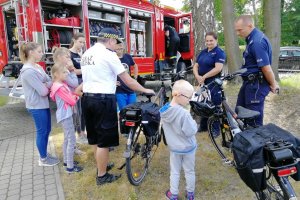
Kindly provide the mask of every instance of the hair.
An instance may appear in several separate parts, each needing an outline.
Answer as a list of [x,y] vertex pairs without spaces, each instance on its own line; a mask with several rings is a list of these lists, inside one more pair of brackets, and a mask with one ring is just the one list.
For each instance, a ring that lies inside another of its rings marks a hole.
[[107,42],[111,39],[109,38],[99,37],[98,39],[97,37],[97,42],[104,43],[109,43]]
[[235,21],[235,23],[241,20],[242,20],[243,23],[247,25],[248,24],[253,24],[254,26],[254,21],[252,16],[250,15],[242,15],[238,17],[237,17]]
[[20,58],[23,63],[27,61],[29,57],[29,52],[35,50],[42,45],[38,44],[40,43],[30,42],[29,43],[23,44],[20,49]]
[[68,47],[71,48],[74,46],[74,41],[78,40],[80,38],[85,38],[85,35],[82,33],[77,33],[73,35],[70,46]]
[[62,72],[66,69],[67,71],[67,68],[56,63],[57,64],[54,64],[51,68],[51,72],[52,80],[56,80],[58,78],[54,75],[58,72]]
[[188,92],[191,94],[194,92],[194,88],[193,87],[188,81],[184,80],[179,80],[175,82],[172,89],[172,96],[174,96],[179,93]]
[[216,41],[218,38],[217,34],[215,32],[211,31],[212,32],[208,32],[205,34],[205,38],[208,36],[212,36]]
[[58,57],[58,56],[65,55],[70,55],[70,50],[64,47],[54,47],[52,48],[53,56],[53,61],[56,62],[54,63],[59,62]]

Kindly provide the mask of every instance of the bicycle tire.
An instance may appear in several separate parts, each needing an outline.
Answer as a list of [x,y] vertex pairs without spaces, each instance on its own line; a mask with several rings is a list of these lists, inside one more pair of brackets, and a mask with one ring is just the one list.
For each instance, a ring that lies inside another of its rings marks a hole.
[[149,165],[149,160],[150,158],[146,155],[145,154],[145,150],[146,138],[143,133],[142,135],[142,130],[141,125],[136,128],[132,126],[129,130],[129,131],[126,150],[129,154],[129,156],[126,156],[126,171],[129,182],[133,185],[137,186],[141,184],[147,173]]
[[217,137],[216,138],[213,134],[213,126],[214,122],[219,121],[219,117],[214,115],[209,118],[207,123],[208,129],[209,137],[213,145],[217,151],[221,158],[224,164],[229,165],[234,165],[233,159],[233,155],[231,151],[231,147],[233,139],[232,135],[229,128],[228,124],[224,122],[221,124],[220,122],[220,128],[219,126],[220,131],[220,135]]
[[[258,200],[297,200],[297,199],[296,195],[291,195],[291,192],[294,193],[295,193],[288,179],[288,177],[277,177],[275,178],[273,174],[276,173],[277,173],[277,171],[271,172],[270,168],[267,165],[266,174],[266,178],[267,178],[266,182],[267,186],[265,190],[258,192],[255,193],[256,196]],[[292,190],[290,193],[286,187],[288,187]]]

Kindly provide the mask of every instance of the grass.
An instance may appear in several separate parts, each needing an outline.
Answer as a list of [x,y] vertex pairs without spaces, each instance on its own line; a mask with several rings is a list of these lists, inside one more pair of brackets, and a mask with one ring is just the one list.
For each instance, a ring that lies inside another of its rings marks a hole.
[[9,99],[7,96],[0,96],[0,107],[6,105]]
[[[145,179],[141,185],[137,187],[130,185],[126,177],[125,168],[121,171],[116,168],[124,163],[123,152],[125,148],[125,140],[123,136],[120,136],[120,146],[110,154],[110,160],[115,163],[115,167],[112,172],[122,174],[122,178],[115,183],[102,186],[96,186],[95,179],[96,172],[92,149],[87,145],[81,145],[80,148],[87,153],[83,157],[75,157],[85,169],[82,173],[69,175],[65,173],[63,167],[60,166],[61,179],[64,189],[66,200],[80,199],[85,200],[89,199],[130,200],[152,200],[165,199],[164,193],[169,187],[169,153],[167,147],[161,143],[150,165],[149,171]],[[197,135],[197,140],[199,145],[196,156],[196,199],[214,200],[216,199],[233,200],[255,199],[254,194],[241,180],[234,168],[222,165],[220,158],[209,140],[207,133],[202,133]],[[299,87],[297,82],[298,78],[282,78],[280,85],[282,89],[281,95],[269,95],[266,102],[269,106],[267,115],[278,118],[278,122],[272,118],[266,120],[284,127],[283,121],[275,111],[281,112],[278,107],[285,106],[286,110],[292,110],[289,106],[296,101],[299,94]],[[230,105],[234,106],[240,85],[226,84],[225,91]],[[62,161],[62,152],[63,134],[61,128],[56,128],[53,135],[56,151]],[[184,199],[183,196],[185,188],[184,174],[182,172],[180,186],[180,200]],[[292,180],[295,191],[300,192],[300,184]]]
[[300,83],[299,85],[300,79],[300,74],[295,74],[295,75],[282,78],[280,82],[280,86],[286,88],[291,88],[300,89]]

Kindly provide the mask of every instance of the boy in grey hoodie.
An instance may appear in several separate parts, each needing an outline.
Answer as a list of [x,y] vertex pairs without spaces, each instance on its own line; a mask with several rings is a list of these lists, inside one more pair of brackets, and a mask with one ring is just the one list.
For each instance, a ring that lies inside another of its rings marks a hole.
[[197,132],[197,125],[195,121],[190,114],[184,107],[188,105],[194,91],[193,86],[188,82],[184,80],[180,80],[175,82],[172,92],[173,97],[171,102],[163,106],[160,110],[161,120],[165,135],[166,139],[170,152],[170,189],[166,193],[167,198],[174,200],[178,200],[180,173],[182,167],[184,170],[186,181],[186,198],[190,200],[194,199],[195,181],[195,154],[197,147],[197,142],[195,136]]

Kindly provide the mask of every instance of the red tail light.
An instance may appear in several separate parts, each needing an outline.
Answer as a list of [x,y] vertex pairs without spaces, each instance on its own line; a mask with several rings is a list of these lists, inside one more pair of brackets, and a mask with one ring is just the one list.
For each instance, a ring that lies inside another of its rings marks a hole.
[[126,126],[132,126],[130,127],[135,126],[135,122],[127,121],[125,123]]
[[296,173],[297,173],[297,171],[296,167],[290,167],[290,168],[278,170],[278,176],[281,177],[292,175]]

